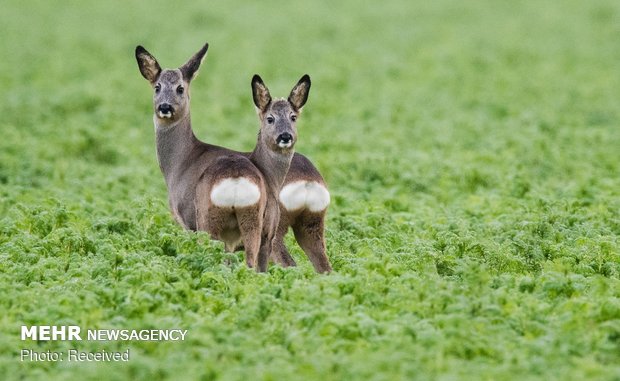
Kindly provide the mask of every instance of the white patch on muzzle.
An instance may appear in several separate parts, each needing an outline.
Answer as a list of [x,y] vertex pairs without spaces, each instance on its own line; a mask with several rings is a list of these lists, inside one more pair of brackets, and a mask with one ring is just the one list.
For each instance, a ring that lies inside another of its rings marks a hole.
[[158,111],[158,114],[160,118],[171,118],[172,116],[172,112],[163,113],[162,111]]
[[222,180],[213,187],[210,194],[210,197],[213,204],[220,207],[246,207],[258,203],[260,196],[260,192],[259,188],[255,183],[244,177],[240,177],[238,178],[227,178]]
[[280,148],[290,148],[292,145],[293,144],[292,141],[290,141],[285,143],[283,142],[279,142],[278,145]]
[[330,195],[327,189],[320,183],[313,181],[298,181],[285,185],[282,189],[279,195],[280,201],[288,211],[294,211],[302,209],[307,209],[313,212],[319,212],[326,209],[330,202]]

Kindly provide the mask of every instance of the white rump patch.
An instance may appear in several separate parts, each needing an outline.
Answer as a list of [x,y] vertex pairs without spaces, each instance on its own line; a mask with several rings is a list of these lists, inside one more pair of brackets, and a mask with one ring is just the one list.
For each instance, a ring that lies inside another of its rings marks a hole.
[[330,203],[330,196],[328,190],[320,183],[312,181],[298,181],[285,185],[282,189],[279,196],[281,202],[288,211],[293,211],[301,209],[308,209],[313,212],[319,212],[324,210]]
[[227,178],[219,182],[212,189],[210,195],[211,200],[216,206],[223,207],[246,207],[256,204],[260,198],[260,191],[258,186],[253,182],[243,177],[237,178]]

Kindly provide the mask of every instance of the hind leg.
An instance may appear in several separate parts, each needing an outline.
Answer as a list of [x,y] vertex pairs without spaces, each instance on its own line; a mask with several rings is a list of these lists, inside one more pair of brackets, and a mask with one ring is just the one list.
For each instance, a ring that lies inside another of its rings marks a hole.
[[230,253],[234,252],[236,247],[241,241],[241,237],[235,213],[232,208],[227,208],[211,207],[204,213],[199,209],[197,209],[196,217],[196,222],[197,230],[208,232],[212,239],[218,240],[224,242],[224,251]]
[[331,272],[332,270],[329,260],[326,254],[326,250],[324,234],[324,223],[325,211],[316,213],[306,210],[296,220],[292,227],[297,241],[312,263],[316,271],[320,273]]
[[290,223],[286,211],[281,210],[279,225],[272,243],[271,259],[276,263],[280,264],[283,267],[296,266],[296,263],[288,251],[284,243],[284,238],[287,232]]
[[263,221],[261,217],[262,213],[261,208],[257,205],[247,207],[237,208],[236,212],[237,220],[245,252],[245,256],[248,267],[257,268],[258,262],[259,252],[261,245],[261,238]]
[[204,206],[204,207],[196,207],[196,229],[199,231],[204,231],[208,232],[212,239],[222,240],[225,228],[225,223],[229,218],[230,211],[224,210],[220,208]]

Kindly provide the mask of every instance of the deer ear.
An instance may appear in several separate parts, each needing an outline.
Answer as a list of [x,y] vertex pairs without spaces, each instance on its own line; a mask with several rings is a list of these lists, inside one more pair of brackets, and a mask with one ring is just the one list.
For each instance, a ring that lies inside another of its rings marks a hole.
[[252,79],[251,83],[254,103],[258,110],[262,112],[266,111],[267,108],[271,102],[272,98],[271,97],[268,89],[259,75],[255,74]]
[[190,82],[195,76],[207,52],[209,46],[206,42],[205,45],[187,61],[184,65],[179,68],[182,73],[183,78],[186,82]]
[[157,61],[146,49],[141,46],[137,46],[135,50],[135,54],[141,74],[146,79],[153,84],[157,79],[161,72],[161,68]]
[[298,82],[292,90],[288,98],[288,100],[293,107],[298,111],[300,111],[307,101],[311,83],[309,75],[305,74]]

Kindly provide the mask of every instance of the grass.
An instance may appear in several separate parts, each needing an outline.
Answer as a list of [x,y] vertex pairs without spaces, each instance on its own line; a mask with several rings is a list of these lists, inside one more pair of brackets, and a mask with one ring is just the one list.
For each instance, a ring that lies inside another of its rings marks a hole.
[[[294,3],[252,2],[234,7],[223,1],[193,4],[8,0],[2,3],[0,53],[0,131],[0,372],[6,380],[194,379],[449,380],[620,380],[620,128],[620,46],[620,5],[613,1],[389,1],[363,5],[355,1]],[[141,43],[167,67],[179,66],[207,40],[212,47],[192,90],[192,116],[197,135],[204,140],[247,152],[253,146],[258,125],[251,101],[250,76],[259,72],[275,95],[285,95],[303,72],[312,75],[313,87],[300,125],[299,151],[309,156],[327,179],[333,199],[327,222],[327,247],[335,273],[318,276],[291,237],[286,240],[300,266],[291,270],[272,266],[268,274],[256,274],[205,235],[185,232],[173,222],[167,208],[166,191],[156,162],[149,86],[139,74],[132,50]],[[21,342],[20,325],[73,324],[86,328],[181,328],[189,330],[186,342]],[[130,363],[19,362],[21,348],[43,350],[132,350]]]

